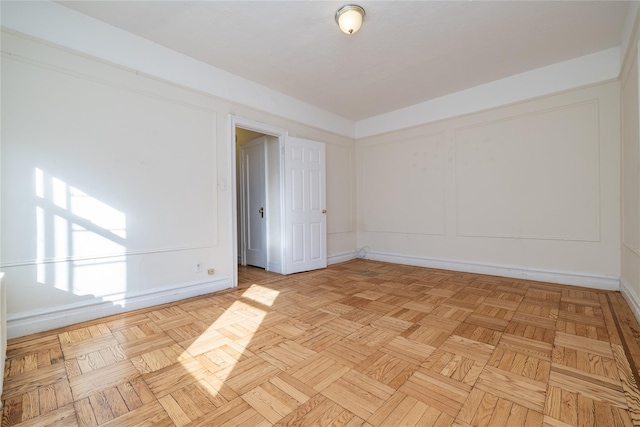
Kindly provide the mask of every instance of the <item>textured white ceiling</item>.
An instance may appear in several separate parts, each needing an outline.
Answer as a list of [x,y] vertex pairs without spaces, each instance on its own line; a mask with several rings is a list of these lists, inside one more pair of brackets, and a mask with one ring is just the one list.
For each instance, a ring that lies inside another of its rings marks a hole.
[[64,1],[59,3],[202,61],[352,120],[359,120],[401,108],[508,76],[619,45],[629,2],[605,1],[504,1],[500,2],[406,1],[358,1],[366,10],[365,22],[360,32],[351,36],[341,33],[334,20],[334,13],[346,2],[318,1]]

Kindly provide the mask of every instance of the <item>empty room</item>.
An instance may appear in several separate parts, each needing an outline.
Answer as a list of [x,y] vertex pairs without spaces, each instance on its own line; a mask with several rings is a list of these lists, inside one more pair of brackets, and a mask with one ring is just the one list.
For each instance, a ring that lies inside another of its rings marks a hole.
[[452,426],[640,426],[640,134],[639,81],[640,1],[159,1],[0,1],[0,128],[0,347],[1,426]]

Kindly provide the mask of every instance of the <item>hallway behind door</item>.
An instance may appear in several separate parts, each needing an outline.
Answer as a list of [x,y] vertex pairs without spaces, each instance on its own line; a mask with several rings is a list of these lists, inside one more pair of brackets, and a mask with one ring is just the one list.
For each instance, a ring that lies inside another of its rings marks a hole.
[[243,247],[245,251],[245,264],[267,269],[267,235],[265,214],[266,210],[266,190],[265,165],[266,137],[262,136],[241,146],[241,180],[242,206],[243,226]]

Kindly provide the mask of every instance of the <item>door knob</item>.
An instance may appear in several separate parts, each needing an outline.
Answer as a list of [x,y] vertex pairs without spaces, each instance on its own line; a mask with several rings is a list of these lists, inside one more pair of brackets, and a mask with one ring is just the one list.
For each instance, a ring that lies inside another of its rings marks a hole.
[[264,218],[264,209],[262,206],[259,210],[260,215],[261,213],[261,218]]

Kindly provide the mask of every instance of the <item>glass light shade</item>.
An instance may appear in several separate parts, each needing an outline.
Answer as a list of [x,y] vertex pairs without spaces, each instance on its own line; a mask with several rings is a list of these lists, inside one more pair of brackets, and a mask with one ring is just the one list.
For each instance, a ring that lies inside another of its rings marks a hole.
[[344,33],[348,34],[352,34],[358,31],[362,24],[365,12],[364,13],[364,9],[359,6],[355,5],[348,5],[343,7],[338,11],[336,15],[336,19],[340,28]]

